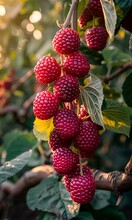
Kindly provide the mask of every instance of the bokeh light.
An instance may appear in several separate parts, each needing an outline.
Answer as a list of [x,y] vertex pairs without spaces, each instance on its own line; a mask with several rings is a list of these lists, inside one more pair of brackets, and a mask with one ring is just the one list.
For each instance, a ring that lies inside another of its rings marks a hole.
[[41,20],[42,16],[42,14],[38,11],[33,11],[30,17],[29,16],[29,20],[31,23],[35,23]]
[[0,16],[4,16],[6,14],[6,10],[4,6],[2,5],[0,5]]
[[40,40],[42,38],[42,34],[39,30],[35,30],[33,33],[33,35],[36,40]]
[[34,30],[34,25],[30,23],[29,22],[26,26],[26,30],[29,32],[33,32]]

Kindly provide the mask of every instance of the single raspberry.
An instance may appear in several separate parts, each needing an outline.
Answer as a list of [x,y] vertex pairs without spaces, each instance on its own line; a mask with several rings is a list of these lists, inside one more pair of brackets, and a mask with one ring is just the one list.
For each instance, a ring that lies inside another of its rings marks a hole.
[[79,34],[74,30],[70,28],[62,28],[64,29],[60,29],[56,34],[53,40],[53,47],[55,51],[56,52],[60,54],[69,54],[79,50],[80,45],[80,41]]
[[89,3],[89,10],[91,14],[95,17],[103,17],[103,12],[100,0],[90,0]]
[[33,103],[33,109],[34,115],[38,118],[42,120],[45,120],[50,118],[54,116],[57,112],[59,105],[59,101],[57,97],[52,93],[48,91],[44,91],[42,92],[41,92],[37,94]]
[[68,75],[65,75],[61,77],[55,82],[53,89],[54,87],[54,94],[58,97],[61,102],[71,102],[76,99],[79,95],[80,91],[79,90],[79,84],[78,79],[72,76]]
[[89,9],[89,5],[87,5],[81,15],[78,19],[78,23],[80,27],[81,28],[82,28],[87,25],[87,23],[93,19],[93,15],[90,13]]
[[[72,174],[68,175],[65,175],[64,177],[64,181],[66,189],[70,192],[70,185],[71,179],[80,175],[80,165],[76,165],[78,166],[74,169],[73,168]],[[86,165],[82,165],[83,175],[92,175],[92,172],[90,168],[86,167]]]
[[93,152],[97,148],[99,144],[99,140],[100,138],[98,129],[97,125],[89,121],[83,121],[80,125],[80,132],[77,136],[75,140],[76,146],[79,150],[91,152],[91,151]]
[[64,63],[64,68],[67,74],[74,75],[72,76],[78,77],[82,77],[86,75],[86,73],[87,75],[90,69],[90,65],[88,61],[84,55],[78,52],[75,52],[69,55],[68,56],[65,60]]
[[72,171],[77,165],[79,161],[79,158],[77,154],[72,152],[70,149],[66,148],[60,148],[56,149],[56,150],[53,155],[53,165],[56,171],[57,172],[61,174],[70,174]]
[[71,139],[75,137],[79,132],[80,121],[79,120],[76,114],[72,111],[68,109],[64,109],[64,108],[60,110],[59,110],[54,118],[54,121],[53,121],[55,128],[57,132],[61,137],[62,138],[67,139]]
[[65,141],[67,140],[64,141],[58,134],[55,129],[50,133],[50,135],[49,144],[52,150],[54,151],[59,148],[62,147],[60,148],[65,147],[70,147],[71,143],[71,140]]
[[71,179],[70,186],[70,192],[72,200],[78,203],[83,204],[89,203],[93,198],[94,196],[96,185],[94,178],[93,179],[92,175],[81,175],[76,177],[75,177]]
[[61,68],[57,62],[55,58],[49,56],[45,56],[43,57],[38,61],[36,67],[35,65],[34,71],[36,75],[37,80],[42,83],[50,83],[57,79],[60,76],[61,72]]
[[97,27],[93,27],[89,29],[86,30],[85,35],[86,42],[88,47],[92,49],[97,51],[99,50],[103,50],[105,47],[107,42],[108,34],[105,28],[103,27],[99,27],[99,26]]

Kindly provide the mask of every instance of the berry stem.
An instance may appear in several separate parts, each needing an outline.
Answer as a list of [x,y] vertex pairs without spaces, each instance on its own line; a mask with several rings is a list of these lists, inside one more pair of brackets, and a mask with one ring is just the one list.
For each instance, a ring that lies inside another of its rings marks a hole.
[[81,155],[79,150],[78,149],[79,158],[80,170],[80,175],[83,175],[83,173],[82,160]]
[[[75,6],[74,9],[72,16],[71,25],[72,29],[77,30],[77,10],[78,4],[78,0],[76,0]],[[72,0],[72,4],[74,1],[75,0]]]
[[97,26],[95,24],[95,17],[93,17],[93,27]]
[[65,21],[62,26],[64,28],[65,28],[70,25],[71,21],[71,18],[74,10],[78,1],[79,0],[72,0],[72,3],[69,11]]

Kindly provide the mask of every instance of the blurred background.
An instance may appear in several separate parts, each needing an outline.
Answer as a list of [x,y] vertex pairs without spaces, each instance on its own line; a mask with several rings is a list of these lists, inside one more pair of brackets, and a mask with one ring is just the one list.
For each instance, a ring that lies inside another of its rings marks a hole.
[[[0,157],[1,166],[6,161],[14,158],[23,152],[36,144],[36,139],[33,135],[32,131],[34,118],[32,110],[32,103],[36,93],[44,89],[44,86],[36,82],[33,70],[34,67],[39,58],[46,54],[55,54],[52,50],[52,39],[58,29],[57,23],[63,23],[66,16],[69,5],[68,1],[50,0],[46,1],[38,0],[0,0]],[[89,161],[89,165],[93,168],[97,168],[105,172],[115,170],[123,171],[132,153],[132,131],[129,139],[127,136],[106,131],[101,135],[101,144],[94,158]],[[102,65],[91,65],[92,69],[92,72],[101,77],[116,70],[122,65],[131,61],[131,54],[129,50],[129,41],[130,33],[122,29],[121,29],[116,36],[114,42],[105,49],[105,55],[101,62]],[[38,219],[38,212],[29,211],[25,202],[25,198],[22,194],[19,198],[12,200],[14,201],[8,200],[0,202],[0,219],[18,220],[25,219]],[[14,183],[28,170],[29,170],[36,166],[50,163],[48,145],[47,143],[43,143],[42,148],[35,151],[28,165],[19,173],[11,179]],[[106,97],[122,101],[121,88],[124,81],[129,72],[127,70],[124,74],[114,80],[108,85],[104,85],[104,92]],[[119,208],[124,213],[122,218],[118,216],[114,219],[125,219],[132,220],[132,193],[125,193],[123,200]],[[116,199],[112,193],[113,205]],[[102,218],[100,213],[98,219]]]

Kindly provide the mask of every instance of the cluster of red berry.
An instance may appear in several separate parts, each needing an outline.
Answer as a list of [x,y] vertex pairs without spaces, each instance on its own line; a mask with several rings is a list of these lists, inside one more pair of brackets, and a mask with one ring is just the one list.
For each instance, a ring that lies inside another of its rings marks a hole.
[[6,78],[5,76],[5,79],[1,80],[0,81],[0,108],[3,107],[8,104],[11,96],[10,90],[12,89],[14,76],[14,70],[12,69],[11,68]]
[[80,40],[78,33],[74,30],[70,28],[61,28],[56,34],[53,40],[53,47],[56,53],[60,54],[63,61],[60,66],[57,62],[56,59],[50,56],[44,56],[37,64],[34,69],[38,81],[42,83],[49,83],[53,82],[53,92],[45,91],[38,93],[33,104],[34,115],[38,118],[42,120],[53,118],[54,129],[50,135],[49,144],[53,153],[53,163],[55,170],[59,173],[64,175],[64,181],[67,189],[70,193],[72,199],[76,202],[83,204],[91,201],[94,195],[95,189],[95,181],[89,168],[80,164],[80,158],[88,158],[92,156],[99,144],[99,135],[98,126],[88,119],[88,114],[85,110],[84,107],[80,108],[80,115],[77,115],[71,107],[77,105],[76,100],[79,96],[79,82],[78,78],[88,74],[90,67],[89,63],[85,56],[79,52]]
[[86,26],[88,22],[94,21],[95,17],[98,18],[98,22],[99,26],[95,26],[87,29],[85,33],[85,37],[87,45],[90,48],[97,51],[100,50],[100,51],[104,49],[106,45],[108,37],[108,34],[106,30],[104,22],[104,18],[102,8],[100,1],[101,0],[90,0],[88,4],[81,15],[78,20],[78,25],[79,23],[80,28],[82,28]]

